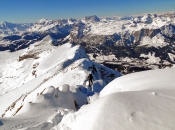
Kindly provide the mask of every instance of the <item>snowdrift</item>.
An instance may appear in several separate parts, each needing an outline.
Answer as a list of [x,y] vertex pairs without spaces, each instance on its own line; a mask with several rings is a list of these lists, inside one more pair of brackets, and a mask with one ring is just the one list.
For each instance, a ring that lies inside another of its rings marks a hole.
[[174,102],[175,98],[175,84],[174,80],[175,76],[175,69],[167,69],[161,70],[148,71],[137,73],[132,74],[120,77],[110,83],[104,88],[100,94],[101,97],[90,104],[83,107],[76,113],[69,114],[63,118],[62,122],[57,126],[56,125],[52,130],[61,129],[82,130],[80,129],[88,130],[104,130],[108,129],[113,130],[113,129],[126,130],[132,130],[130,129],[139,130],[146,130],[150,129],[155,130],[165,130],[175,129],[174,123],[175,115],[172,113],[175,113],[175,106]]
[[102,97],[108,95],[112,93],[129,91],[133,91],[154,90],[160,90],[175,89],[175,84],[174,80],[175,76],[175,69],[160,69],[162,70],[157,70],[151,71],[153,70],[142,72],[140,72],[132,74],[125,75],[124,77],[117,78],[117,79],[111,82],[101,91],[100,96]]

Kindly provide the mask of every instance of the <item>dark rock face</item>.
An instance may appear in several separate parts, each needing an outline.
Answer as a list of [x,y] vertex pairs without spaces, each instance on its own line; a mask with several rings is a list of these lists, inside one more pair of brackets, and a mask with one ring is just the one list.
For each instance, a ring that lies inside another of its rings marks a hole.
[[170,12],[172,13],[164,13],[163,16],[166,17],[175,18],[175,12]]
[[21,36],[15,35],[10,35],[12,36],[7,36],[3,37],[2,41],[3,40],[9,40],[14,41],[12,40],[17,40],[21,39]]
[[157,34],[161,32],[160,29],[142,29],[138,31],[136,31],[131,35],[133,35],[136,42],[140,42],[143,37],[148,36],[151,38],[152,38],[157,35]]
[[79,21],[76,23],[75,24],[73,28],[74,31],[70,32],[70,35],[75,39],[79,39],[83,37],[84,36],[83,32],[85,27],[85,24],[80,21]]
[[162,26],[161,29],[161,33],[167,37],[170,38],[175,38],[175,25],[169,24]]
[[31,41],[29,40],[20,39],[20,40],[11,41],[11,44],[5,45],[0,45],[0,51],[4,51],[8,50],[12,52],[23,49],[27,48],[30,44],[32,44],[36,42],[36,40]]
[[99,18],[95,15],[91,16],[86,16],[85,19],[86,21],[95,22],[99,22],[100,20],[100,18]]

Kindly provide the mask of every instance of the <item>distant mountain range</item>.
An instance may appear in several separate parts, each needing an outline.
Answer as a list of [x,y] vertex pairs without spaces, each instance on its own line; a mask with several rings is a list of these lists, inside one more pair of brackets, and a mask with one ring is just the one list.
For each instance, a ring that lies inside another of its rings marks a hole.
[[100,18],[95,15],[93,16],[87,16],[82,19],[68,19],[52,20],[42,19],[35,23],[25,24],[15,24],[7,22],[0,23],[0,50],[2,51],[7,50],[14,51],[26,48],[27,47],[35,42],[40,40],[46,36],[50,35],[56,39],[61,45],[68,42],[80,45],[85,48],[86,52],[90,57],[93,60],[106,65],[112,68],[120,71],[125,74],[137,71],[159,68],[172,67],[175,62],[175,12],[171,12],[169,13],[157,13],[149,14],[124,17],[115,16],[113,17],[106,17]]

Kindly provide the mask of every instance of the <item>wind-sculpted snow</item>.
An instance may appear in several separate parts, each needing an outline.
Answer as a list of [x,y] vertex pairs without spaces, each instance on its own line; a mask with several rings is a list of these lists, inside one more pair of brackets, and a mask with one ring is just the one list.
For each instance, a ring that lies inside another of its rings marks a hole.
[[[155,70],[150,71],[134,73],[135,74],[129,74],[123,77],[121,77],[111,82],[100,92],[100,96],[102,97],[108,95],[112,93],[130,91],[134,91],[153,90],[151,91],[162,89],[175,89],[174,84],[175,86],[175,82],[173,80],[175,77],[175,70],[174,68],[172,69]],[[129,87],[128,85],[129,83]]]
[[131,74],[118,78],[110,83],[104,88],[100,94],[100,98],[95,100],[90,104],[83,107],[77,112],[66,115],[59,124],[51,129],[54,130],[60,129],[61,130],[67,129],[76,130],[104,130],[108,129],[131,130],[131,129],[138,130],[143,130],[152,129],[156,130],[175,129],[174,123],[173,121],[175,118],[173,113],[175,112],[175,106],[174,102],[175,98],[174,91],[175,93],[175,84],[174,80],[175,76],[175,69],[167,69],[163,70],[153,70],[145,72],[142,72]]
[[[47,129],[52,128],[52,127],[60,122],[63,116],[76,110],[83,105],[87,103],[87,96],[74,88],[74,90],[70,89],[68,85],[68,90],[65,92],[59,90],[59,88],[55,88],[52,86],[46,88],[42,91],[35,97],[33,97],[32,101],[28,102],[26,101],[27,99],[30,94],[26,95],[24,99],[19,100],[14,103],[13,107],[9,108],[11,109],[11,113],[14,112],[13,114],[14,118],[7,118],[6,117],[7,121],[3,118],[2,120],[4,124],[3,123],[2,128],[9,129]],[[10,114],[8,111],[5,113]],[[65,84],[64,86],[61,87],[65,87]],[[77,105],[74,104],[77,103]]]

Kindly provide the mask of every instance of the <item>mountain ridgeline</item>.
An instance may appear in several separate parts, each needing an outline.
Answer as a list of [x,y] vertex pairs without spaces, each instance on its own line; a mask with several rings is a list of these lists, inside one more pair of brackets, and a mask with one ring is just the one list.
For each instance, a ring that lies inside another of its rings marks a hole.
[[118,70],[124,74],[139,71],[160,68],[172,67],[175,62],[175,12],[168,13],[150,14],[136,16],[122,17],[117,16],[113,17],[106,17],[100,18],[95,15],[93,16],[87,16],[82,19],[68,19],[52,20],[42,19],[35,23],[27,24],[14,24],[6,22],[0,24],[0,50],[2,51],[6,50],[15,51],[25,48],[48,35],[50,35],[56,39],[57,39],[58,44],[54,44],[56,45],[63,44],[69,42],[76,45],[81,45],[86,51],[90,58],[95,61],[103,64],[111,68]]

